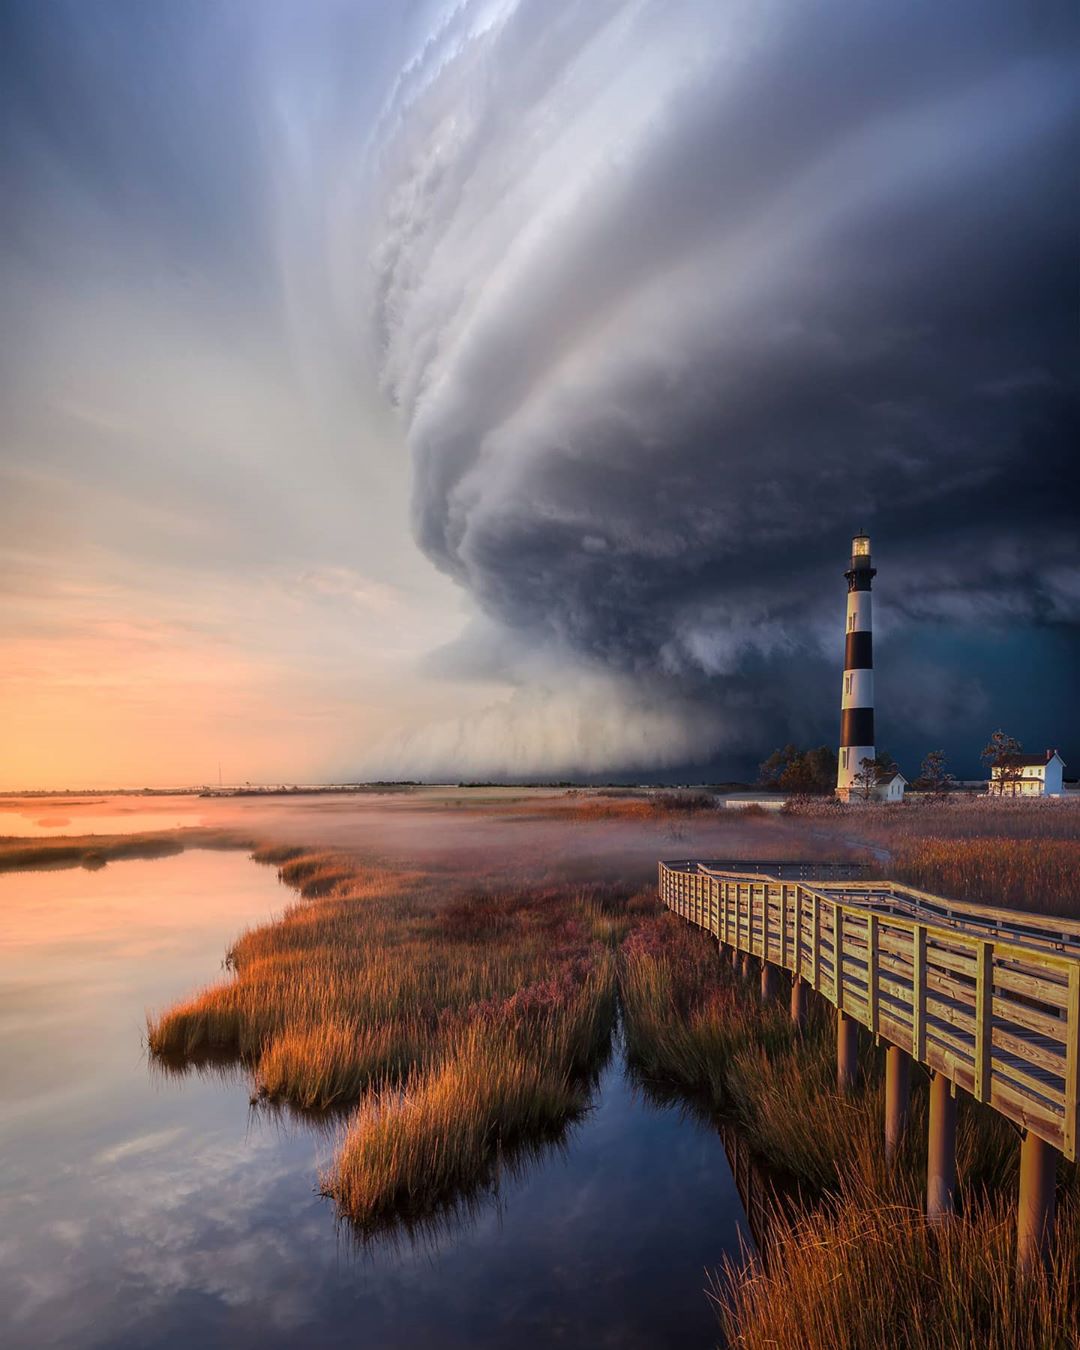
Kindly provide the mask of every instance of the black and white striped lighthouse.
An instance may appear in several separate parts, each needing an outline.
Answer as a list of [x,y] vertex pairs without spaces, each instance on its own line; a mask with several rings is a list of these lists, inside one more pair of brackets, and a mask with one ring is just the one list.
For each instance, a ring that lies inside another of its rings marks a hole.
[[848,585],[844,666],[837,794],[842,799],[847,800],[864,759],[875,759],[874,700],[872,642],[871,584],[877,570],[872,567],[869,535],[860,534],[853,537],[850,567],[845,573]]

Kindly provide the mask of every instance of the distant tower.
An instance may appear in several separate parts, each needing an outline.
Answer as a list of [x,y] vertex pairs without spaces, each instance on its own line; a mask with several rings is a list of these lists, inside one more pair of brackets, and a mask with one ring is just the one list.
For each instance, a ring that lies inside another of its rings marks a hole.
[[863,533],[853,537],[850,567],[845,574],[848,584],[847,611],[837,795],[846,801],[863,760],[875,758],[874,703],[872,644],[871,586],[876,571],[871,564],[870,538]]

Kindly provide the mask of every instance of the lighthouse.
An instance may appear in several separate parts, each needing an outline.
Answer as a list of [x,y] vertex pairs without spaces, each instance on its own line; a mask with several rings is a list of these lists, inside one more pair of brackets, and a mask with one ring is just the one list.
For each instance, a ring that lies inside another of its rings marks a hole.
[[869,535],[859,534],[853,538],[849,569],[844,574],[848,583],[845,640],[845,653],[841,708],[841,727],[836,795],[845,801],[849,798],[864,759],[875,759],[874,701],[872,639],[871,585],[877,570],[872,565]]

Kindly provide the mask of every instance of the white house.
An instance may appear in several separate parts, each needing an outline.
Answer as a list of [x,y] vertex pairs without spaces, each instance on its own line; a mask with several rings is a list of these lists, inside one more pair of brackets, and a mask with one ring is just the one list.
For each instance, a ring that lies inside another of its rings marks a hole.
[[[907,780],[898,769],[883,769],[879,768],[876,773],[876,783],[868,797],[864,778],[856,781],[854,785],[842,795],[839,788],[837,794],[843,800],[851,803],[864,802],[869,800],[887,803],[903,803]],[[864,757],[860,765],[860,773],[864,770],[868,759]]]
[[879,777],[876,792],[877,799],[886,802],[903,802],[907,779],[898,771],[890,775]]
[[1021,753],[1007,757],[1003,766],[993,765],[988,789],[991,794],[1011,796],[1061,796],[1063,792],[1063,773],[1064,763],[1056,749],[1048,749],[1042,756]]

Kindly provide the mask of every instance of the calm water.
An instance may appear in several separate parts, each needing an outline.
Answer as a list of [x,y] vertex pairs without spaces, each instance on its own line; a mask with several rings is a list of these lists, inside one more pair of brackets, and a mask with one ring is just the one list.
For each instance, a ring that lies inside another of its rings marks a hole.
[[707,1271],[739,1246],[742,1212],[719,1137],[674,1109],[651,1107],[631,1088],[616,1057],[603,1076],[595,1107],[567,1142],[503,1184],[499,1196],[421,1247],[384,1240],[358,1254],[313,1188],[330,1144],[310,1127],[250,1109],[243,1077],[164,1079],[149,1070],[142,1045],[144,1013],[216,976],[228,940],[290,900],[270,872],[235,854],[193,852],[165,860],[118,862],[96,873],[77,870],[0,875],[0,1341],[7,1347],[74,1346],[505,1346],[710,1346],[719,1335],[703,1292]]
[[119,834],[172,829],[203,824],[206,816],[203,800],[189,796],[150,798],[93,795],[76,798],[0,798],[0,835],[36,838],[64,835]]

